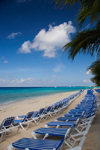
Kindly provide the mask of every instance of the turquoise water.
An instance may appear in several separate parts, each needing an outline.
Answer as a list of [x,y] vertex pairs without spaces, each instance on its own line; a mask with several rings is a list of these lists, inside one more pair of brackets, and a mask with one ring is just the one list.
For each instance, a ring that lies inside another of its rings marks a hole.
[[0,104],[7,103],[9,103],[25,99],[35,97],[44,95],[48,95],[56,93],[64,92],[75,91],[82,89],[85,89],[89,87],[55,87],[57,88],[53,87],[0,87]]

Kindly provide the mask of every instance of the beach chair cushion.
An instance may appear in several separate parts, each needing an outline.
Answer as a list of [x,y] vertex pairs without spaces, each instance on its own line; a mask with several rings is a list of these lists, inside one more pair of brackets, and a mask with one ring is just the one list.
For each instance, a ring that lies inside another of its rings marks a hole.
[[47,126],[57,126],[70,127],[74,127],[76,123],[76,122],[73,121],[71,122],[72,121],[68,122],[63,121],[65,122],[59,121],[54,121],[47,123]]
[[59,121],[76,121],[80,118],[78,117],[69,117],[71,118],[67,117],[60,117],[56,119]]
[[28,148],[26,149],[33,150],[54,150],[52,149],[58,150],[61,145],[62,145],[63,141],[63,139],[61,140],[47,140],[35,139],[27,138],[23,138],[21,139],[20,139],[17,141],[13,143],[12,144],[13,147],[17,149],[21,149],[22,150]]
[[77,114],[73,113],[69,114],[68,113],[63,115],[66,117],[70,117],[68,118],[73,117],[82,117],[82,114]]
[[69,128],[38,128],[40,129],[36,129],[36,130],[32,132],[39,134],[45,135],[46,134],[56,136],[60,136],[65,137],[67,135],[68,129]]
[[5,119],[4,119],[1,124],[0,126],[0,130],[10,128],[14,121],[15,117],[9,117]]

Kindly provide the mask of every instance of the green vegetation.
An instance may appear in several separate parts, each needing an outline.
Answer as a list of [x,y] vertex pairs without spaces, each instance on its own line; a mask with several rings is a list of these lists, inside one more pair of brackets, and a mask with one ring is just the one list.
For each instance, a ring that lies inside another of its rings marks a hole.
[[[79,27],[79,31],[76,34],[72,39],[73,40],[64,46],[64,51],[68,50],[70,59],[71,58],[74,59],[77,54],[80,53],[89,53],[90,55],[97,54],[98,57],[100,57],[100,0],[57,0],[57,5],[70,5],[72,6],[78,3],[80,7],[80,10],[77,19]],[[93,74],[94,76],[91,80],[97,84],[95,85],[100,85],[100,59],[97,60],[97,61],[92,64],[89,68]],[[90,29],[87,29],[81,30],[84,23],[86,27],[89,23],[90,25]],[[88,24],[86,22],[87,20]],[[94,26],[91,26],[92,25]]]
[[93,74],[94,76],[91,80],[96,83],[97,86],[100,86],[100,59],[99,59],[93,63],[89,68]]

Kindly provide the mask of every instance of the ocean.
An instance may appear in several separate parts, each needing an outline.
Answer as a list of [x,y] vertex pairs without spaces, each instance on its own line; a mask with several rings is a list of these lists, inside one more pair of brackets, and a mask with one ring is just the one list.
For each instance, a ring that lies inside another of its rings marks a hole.
[[39,96],[48,95],[57,93],[64,92],[75,91],[83,89],[87,89],[89,87],[80,87],[76,86],[78,87],[0,87],[0,105],[5,104],[6,104],[18,101],[27,99]]

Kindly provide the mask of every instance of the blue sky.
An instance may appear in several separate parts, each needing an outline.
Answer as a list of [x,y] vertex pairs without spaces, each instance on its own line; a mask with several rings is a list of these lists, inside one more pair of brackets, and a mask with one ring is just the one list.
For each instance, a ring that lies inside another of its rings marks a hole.
[[55,0],[52,1],[48,0],[36,0],[38,1],[30,0],[8,0],[1,0],[0,3],[0,86],[60,86],[89,85],[93,85],[90,79],[92,76],[89,71],[87,71],[88,66],[95,60],[95,56],[91,57],[90,55],[84,55],[80,54],[76,56],[75,60],[68,59],[68,52],[64,53],[62,47],[71,40],[71,38],[77,30],[77,24],[76,19],[79,9],[78,5],[75,5],[74,8],[58,8],[55,4]]

